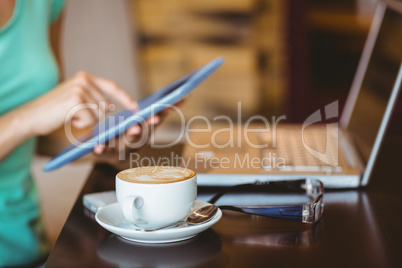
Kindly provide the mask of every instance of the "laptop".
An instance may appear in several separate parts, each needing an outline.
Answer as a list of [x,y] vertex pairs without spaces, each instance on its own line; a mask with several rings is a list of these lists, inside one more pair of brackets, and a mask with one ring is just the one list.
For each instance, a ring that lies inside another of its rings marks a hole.
[[390,117],[401,87],[402,73],[401,63],[402,59],[402,1],[384,1],[379,3],[371,27],[344,109],[338,122],[327,124],[318,124],[324,119],[339,118],[337,101],[329,104],[309,116],[303,124],[282,124],[279,117],[273,122],[261,120],[260,125],[248,124],[232,124],[221,119],[219,124],[201,124],[189,130],[188,137],[182,153],[185,165],[197,171],[199,186],[227,186],[258,181],[269,181],[305,177],[319,178],[327,188],[354,188],[367,185]]

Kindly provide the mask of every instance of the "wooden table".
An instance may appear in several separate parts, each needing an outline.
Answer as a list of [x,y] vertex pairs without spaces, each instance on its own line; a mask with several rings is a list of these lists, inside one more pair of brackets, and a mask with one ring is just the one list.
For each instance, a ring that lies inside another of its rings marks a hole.
[[[97,224],[92,214],[85,210],[82,204],[83,194],[114,189],[114,179],[117,169],[108,164],[97,164],[90,175],[77,200],[46,263],[46,267],[201,267],[205,266],[212,267],[402,267],[402,179],[400,168],[402,161],[402,155],[392,143],[381,151],[370,185],[365,189],[326,191],[324,196],[325,208],[323,217],[314,227],[295,222],[225,211],[221,220],[210,229],[189,240],[172,244],[152,245],[139,244],[126,241],[110,233]],[[199,188],[200,193],[217,190],[209,188]]]

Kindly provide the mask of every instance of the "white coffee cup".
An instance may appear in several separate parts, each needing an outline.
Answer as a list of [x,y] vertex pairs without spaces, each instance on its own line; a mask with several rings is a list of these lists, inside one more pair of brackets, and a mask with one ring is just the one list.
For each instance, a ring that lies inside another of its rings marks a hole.
[[125,218],[139,227],[144,229],[161,227],[184,219],[190,213],[197,195],[197,177],[195,172],[189,169],[178,167],[156,166],[150,166],[148,167],[140,167],[121,171],[116,176],[116,196]]

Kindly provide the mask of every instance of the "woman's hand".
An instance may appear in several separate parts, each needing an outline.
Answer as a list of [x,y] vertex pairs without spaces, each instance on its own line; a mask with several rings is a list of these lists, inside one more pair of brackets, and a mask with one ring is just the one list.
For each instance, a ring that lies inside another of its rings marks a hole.
[[[74,127],[79,128],[85,128],[99,123],[110,109],[109,105],[113,105],[110,98],[117,101],[127,109],[134,110],[137,108],[137,103],[122,89],[114,82],[103,78],[91,75],[85,72],[79,72],[73,77],[60,84],[50,92],[4,115],[0,117],[0,129],[4,129],[3,133],[0,137],[0,146],[2,149],[0,153],[0,160],[3,158],[20,144],[30,137],[35,136],[47,135],[66,124],[70,124]],[[147,128],[147,132],[139,125],[135,125],[128,128],[124,135],[111,141],[105,145],[99,145],[95,147],[94,152],[98,154],[115,151],[123,145],[132,145],[142,138],[148,138],[150,134],[148,126],[159,124],[169,109],[166,109],[157,115],[151,117],[144,123]],[[109,145],[114,143],[114,147]]]
[[33,136],[49,134],[66,123],[71,123],[73,127],[82,128],[87,127],[98,123],[100,115],[105,114],[112,101],[108,98],[112,98],[119,102],[127,109],[134,110],[137,106],[136,102],[123,90],[115,83],[109,80],[91,75],[84,72],[79,72],[72,78],[62,83],[50,92],[22,107],[29,113],[32,118],[30,128]]
[[[5,114],[0,117],[0,128],[3,132],[0,136],[0,161],[19,145],[27,139],[34,136],[46,135],[61,127],[66,123],[78,128],[84,128],[98,123],[100,115],[105,115],[111,100],[108,98],[112,98],[120,103],[127,109],[134,110],[137,106],[136,102],[123,90],[115,83],[109,80],[91,75],[84,72],[79,72],[72,78],[60,84],[50,92],[32,101]],[[138,131],[138,127],[134,126],[127,130],[128,135],[137,135]]]

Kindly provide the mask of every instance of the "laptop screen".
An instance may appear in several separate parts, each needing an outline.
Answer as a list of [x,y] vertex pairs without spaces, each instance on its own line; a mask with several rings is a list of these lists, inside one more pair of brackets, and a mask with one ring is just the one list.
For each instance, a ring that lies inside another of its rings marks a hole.
[[389,100],[401,65],[402,55],[402,14],[390,8],[386,8],[384,15],[367,67],[350,119],[349,123],[346,128],[356,143],[365,163],[367,163],[374,145]]

